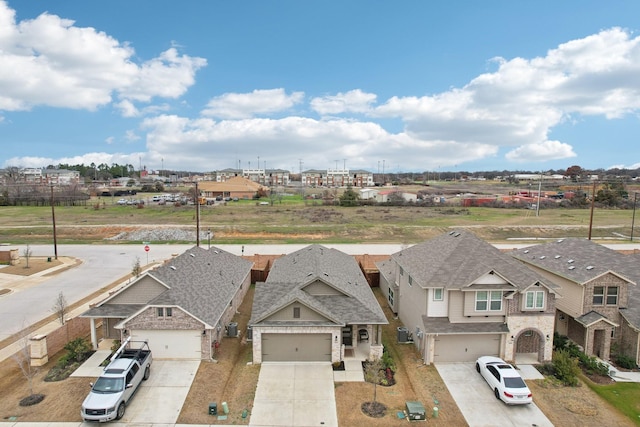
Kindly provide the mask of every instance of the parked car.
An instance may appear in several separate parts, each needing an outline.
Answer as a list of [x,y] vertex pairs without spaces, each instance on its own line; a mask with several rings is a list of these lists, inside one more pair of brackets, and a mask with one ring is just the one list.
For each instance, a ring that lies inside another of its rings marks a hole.
[[125,199],[119,199],[117,202],[118,205],[127,205],[128,201]]
[[488,356],[482,356],[476,360],[476,369],[482,376],[493,391],[496,398],[508,404],[528,404],[532,402],[532,394],[528,387],[518,372],[514,367],[498,357]]
[[104,422],[123,418],[126,407],[140,385],[143,381],[148,379],[150,375],[150,367],[152,363],[152,355],[146,341],[138,348],[129,348],[132,343],[128,338],[114,354],[100,377],[91,386],[91,390],[81,406],[81,418],[86,421],[97,421]]

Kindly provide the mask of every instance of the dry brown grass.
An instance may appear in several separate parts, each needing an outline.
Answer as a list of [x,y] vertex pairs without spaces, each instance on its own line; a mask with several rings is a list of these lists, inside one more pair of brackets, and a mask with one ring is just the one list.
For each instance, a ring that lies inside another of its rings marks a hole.
[[19,263],[15,265],[10,265],[0,268],[0,273],[7,274],[25,276],[29,276],[49,269],[61,265],[63,261],[53,259],[49,262],[46,257],[29,257],[28,266],[27,268],[27,261],[25,257],[21,257]]

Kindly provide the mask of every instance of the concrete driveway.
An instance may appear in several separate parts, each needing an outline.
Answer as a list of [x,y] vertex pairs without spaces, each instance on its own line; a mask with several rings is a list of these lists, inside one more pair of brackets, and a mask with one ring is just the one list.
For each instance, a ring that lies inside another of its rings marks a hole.
[[146,423],[175,424],[179,415],[201,361],[154,360],[152,365],[150,378],[142,383],[136,394],[127,407],[125,414],[120,423]]
[[553,427],[553,425],[537,406],[533,403],[528,405],[518,405],[509,406],[496,399],[492,391],[480,374],[476,372],[474,363],[444,363],[435,365],[439,373],[470,427],[509,426],[546,426]]
[[249,425],[254,427],[273,426],[295,426],[300,427],[315,426],[338,427],[333,376],[333,372],[331,364],[324,362],[312,363],[274,363],[262,363]]

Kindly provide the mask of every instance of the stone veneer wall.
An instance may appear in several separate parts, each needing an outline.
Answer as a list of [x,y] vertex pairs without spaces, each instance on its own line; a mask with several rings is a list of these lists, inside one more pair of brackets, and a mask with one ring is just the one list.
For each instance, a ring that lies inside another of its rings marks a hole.
[[[510,331],[505,348],[504,358],[508,361],[514,361],[515,357],[516,347],[519,336],[525,331],[530,330],[539,335],[541,343],[544,343],[544,349],[541,355],[539,349],[534,350],[542,357],[542,361],[550,361],[552,358],[554,325],[555,317],[552,312],[547,315],[540,315],[536,316],[526,315],[512,315],[507,318],[507,325]],[[549,336],[548,341],[545,337]],[[513,335],[513,340],[510,339]]]

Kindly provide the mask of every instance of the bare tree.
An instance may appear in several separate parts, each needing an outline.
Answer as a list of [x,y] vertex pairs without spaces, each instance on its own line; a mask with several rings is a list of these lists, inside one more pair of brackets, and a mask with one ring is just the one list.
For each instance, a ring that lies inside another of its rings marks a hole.
[[32,254],[32,252],[28,244],[27,247],[23,250],[23,255],[26,261],[26,265],[25,268],[30,268],[29,263],[30,258]]
[[142,270],[139,257],[136,257],[136,259],[132,267],[132,275],[135,277],[139,277],[142,271]]
[[62,291],[61,291],[56,298],[55,302],[51,309],[52,312],[55,313],[61,325],[65,325],[65,318],[67,314],[68,308],[68,304],[64,295]]
[[34,380],[39,371],[39,369],[31,365],[31,359],[29,339],[30,338],[28,334],[23,334],[19,341],[20,346],[20,350],[12,356],[13,360],[17,363],[23,375],[28,382],[29,396],[21,401],[21,405],[23,406],[39,402],[44,396],[35,394],[33,386]]
[[383,364],[380,359],[376,359],[365,363],[365,369],[364,374],[366,381],[374,384],[374,395],[373,402],[376,402],[377,394],[377,385],[380,384],[385,377]]

